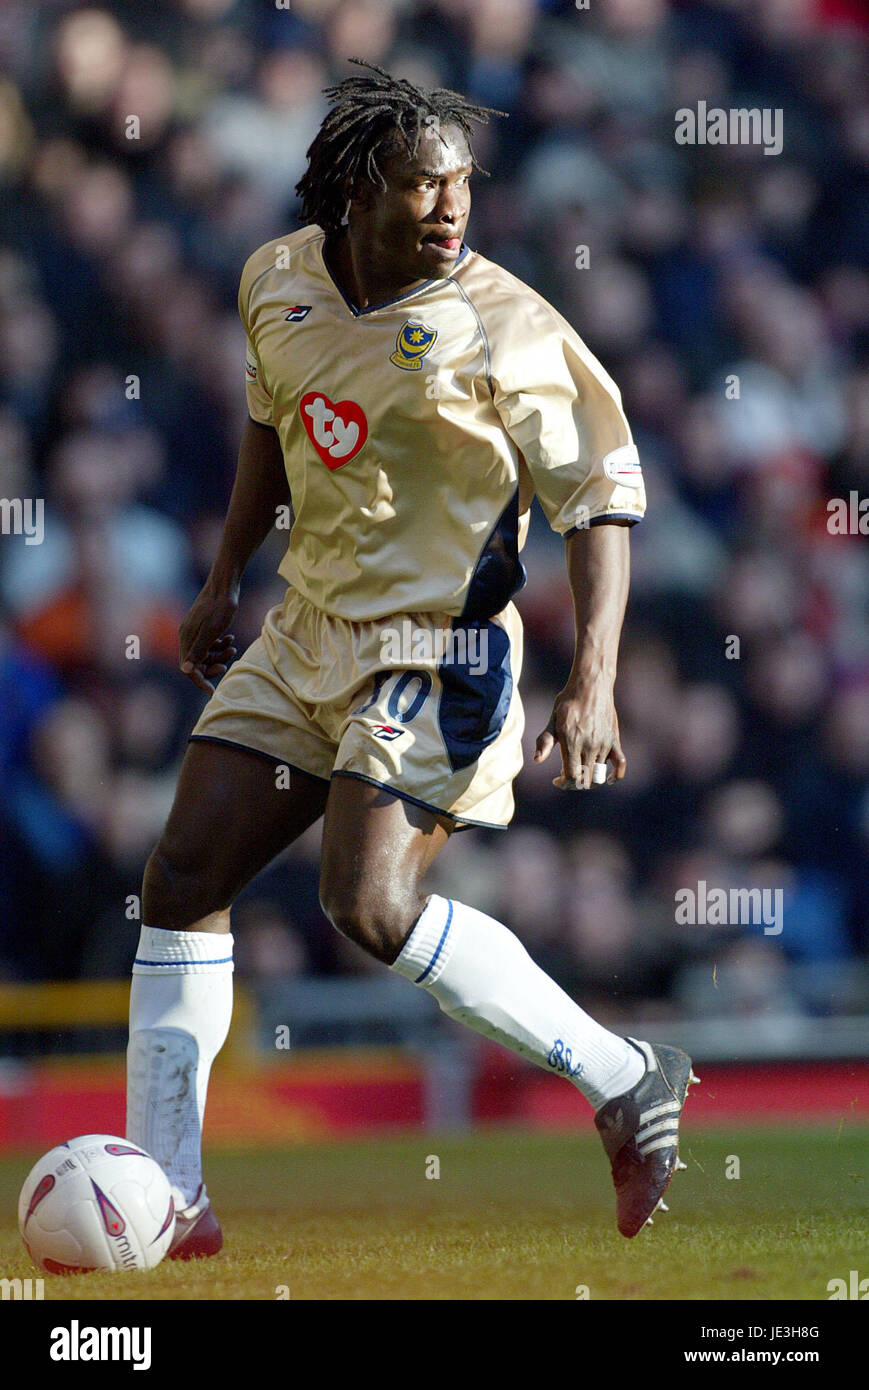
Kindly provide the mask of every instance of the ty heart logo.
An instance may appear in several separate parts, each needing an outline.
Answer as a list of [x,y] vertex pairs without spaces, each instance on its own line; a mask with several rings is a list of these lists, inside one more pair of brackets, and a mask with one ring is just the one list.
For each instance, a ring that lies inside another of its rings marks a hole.
[[334,404],[323,392],[309,391],[302,396],[299,407],[301,419],[308,435],[321,459],[330,470],[336,470],[348,462],[361,450],[367,440],[368,428],[366,417],[360,406],[354,401],[344,400]]

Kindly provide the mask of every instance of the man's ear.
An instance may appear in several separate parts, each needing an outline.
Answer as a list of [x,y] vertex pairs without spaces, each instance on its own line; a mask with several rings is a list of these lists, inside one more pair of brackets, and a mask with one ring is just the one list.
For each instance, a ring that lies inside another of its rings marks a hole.
[[373,204],[374,191],[369,181],[365,179],[358,179],[352,186],[349,179],[345,181],[345,193],[348,203],[348,211],[351,204],[359,212],[369,212]]

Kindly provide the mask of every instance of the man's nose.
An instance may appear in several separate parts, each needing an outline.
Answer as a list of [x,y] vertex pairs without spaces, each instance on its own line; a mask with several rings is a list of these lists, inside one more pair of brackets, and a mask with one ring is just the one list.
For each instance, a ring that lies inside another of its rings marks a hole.
[[458,222],[464,214],[466,209],[466,200],[462,190],[456,187],[444,187],[441,192],[437,209],[437,219]]

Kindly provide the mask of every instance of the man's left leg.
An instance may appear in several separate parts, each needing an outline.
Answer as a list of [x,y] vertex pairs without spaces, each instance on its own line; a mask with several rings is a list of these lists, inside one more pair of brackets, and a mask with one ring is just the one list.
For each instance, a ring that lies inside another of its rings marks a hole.
[[[423,875],[450,835],[450,821],[359,779],[336,774],[332,780],[325,814],[321,876],[321,903],[332,924],[371,954],[434,996],[445,1013],[543,1067],[569,1079],[591,1103],[613,1168],[619,1199],[619,1225],[624,1235],[635,1235],[655,1209],[677,1163],[678,1121],[690,1075],[690,1060],[674,1049],[656,1049],[618,1036],[599,1025],[535,964],[515,935],[499,922],[469,906],[419,891]],[[609,1101],[625,1102],[610,1113]]]

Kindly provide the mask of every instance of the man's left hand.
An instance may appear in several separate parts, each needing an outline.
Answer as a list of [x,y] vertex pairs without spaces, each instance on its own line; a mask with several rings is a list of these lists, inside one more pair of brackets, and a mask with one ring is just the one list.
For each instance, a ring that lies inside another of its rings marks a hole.
[[534,761],[540,763],[546,761],[556,744],[561,748],[562,774],[553,779],[553,785],[564,790],[585,790],[594,786],[593,773],[595,763],[612,764],[612,772],[606,781],[622,780],[626,771],[626,759],[620,744],[619,727],[611,690],[607,682],[599,681],[583,687],[567,687],[556,697],[552,716],[546,728],[537,738]]

